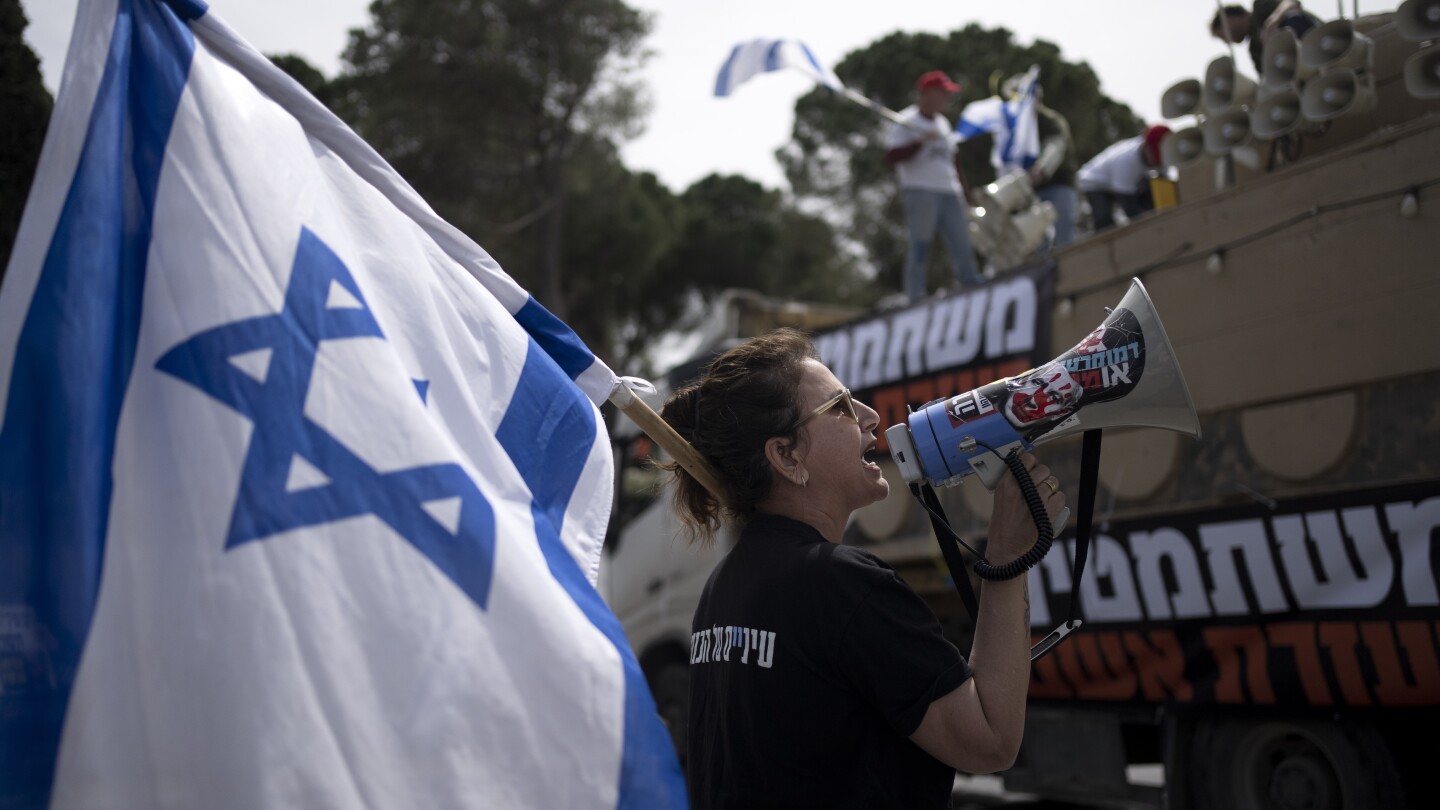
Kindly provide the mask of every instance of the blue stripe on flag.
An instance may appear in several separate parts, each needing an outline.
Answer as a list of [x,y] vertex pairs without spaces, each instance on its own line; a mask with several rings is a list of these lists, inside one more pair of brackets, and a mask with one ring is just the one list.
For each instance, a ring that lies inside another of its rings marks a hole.
[[565,380],[543,348],[532,340],[517,388],[496,435],[533,493],[532,511],[537,537],[551,573],[597,629],[607,637],[619,652],[624,674],[624,735],[618,808],[628,810],[686,806],[685,787],[670,738],[660,721],[647,684],[620,624],[592,586],[559,538],[565,512],[597,435],[593,406],[577,388]]
[[770,72],[781,70],[780,55],[780,50],[784,43],[784,40],[776,40],[771,44],[767,50],[765,62],[765,71]]
[[1009,103],[1002,103],[1000,108],[1006,127],[1005,138],[1002,149],[1002,165],[1007,165],[1011,163],[1016,137],[1016,128],[1017,118]]
[[826,72],[806,44],[801,42],[799,46],[809,62],[814,67],[818,74],[824,76]]
[[549,311],[532,296],[525,305],[515,314],[515,318],[544,351],[551,356],[572,381],[594,364],[596,358],[567,325]]
[[208,5],[202,0],[165,0],[180,17],[188,21],[197,20],[208,12]]
[[65,713],[98,598],[112,486],[111,469],[118,419],[134,361],[154,201],[165,150],[193,54],[193,36],[169,6],[152,0],[120,0],[103,76],[90,115],[85,142],[17,343],[4,425],[0,429],[0,618],[32,629],[37,643],[22,653],[27,679],[23,685],[7,683],[0,701],[0,807],[44,805],[49,799]]
[[728,95],[731,89],[732,83],[731,73],[742,47],[741,45],[736,45],[732,49],[727,59],[718,74],[714,93],[716,97],[723,97]]
[[956,128],[957,133],[961,136],[962,139],[968,139],[990,131],[967,120],[962,119]]

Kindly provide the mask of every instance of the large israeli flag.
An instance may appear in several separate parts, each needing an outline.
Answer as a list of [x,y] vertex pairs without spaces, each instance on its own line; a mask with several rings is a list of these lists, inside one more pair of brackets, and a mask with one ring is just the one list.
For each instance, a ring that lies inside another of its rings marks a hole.
[[1028,169],[1040,156],[1040,144],[1037,116],[1035,108],[1039,66],[1031,66],[1012,99],[994,96],[968,103],[962,111],[956,127],[956,133],[960,142],[982,134],[993,135],[991,161],[999,176]]
[[58,102],[0,301],[0,808],[642,808],[683,806],[683,782],[665,730],[619,627],[591,585],[610,504],[611,462],[596,403],[609,395],[615,376],[475,244],[436,216],[378,155],[195,0],[91,0],[81,4]]

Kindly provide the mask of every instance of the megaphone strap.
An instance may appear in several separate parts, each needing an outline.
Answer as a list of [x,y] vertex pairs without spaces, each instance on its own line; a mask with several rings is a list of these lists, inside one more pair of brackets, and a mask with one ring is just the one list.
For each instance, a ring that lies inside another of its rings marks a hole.
[[1088,555],[1095,500],[1097,495],[1099,463],[1102,440],[1102,430],[1092,429],[1083,434],[1081,469],[1070,599],[1068,618],[1070,622],[1075,622],[1077,618],[1081,579]]
[[958,594],[972,618],[978,616],[978,599],[968,576],[966,565],[958,547],[963,546],[978,557],[978,552],[962,540],[951,526],[933,489],[927,484],[910,484],[910,490],[926,511],[929,517],[944,559]]
[[[1022,557],[1004,566],[992,566],[954,531],[932,487],[922,483],[910,484],[910,491],[927,513],[955,588],[972,619],[979,616],[978,598],[971,582],[960,550],[962,546],[978,558],[975,569],[983,577],[982,565],[992,573],[1009,575],[986,577],[992,579],[1007,579],[1023,574],[1040,561],[1050,549],[1052,528],[1032,480],[1015,451],[1004,459],[1015,474],[1037,523],[1037,543]],[[1088,557],[1095,500],[1098,488],[1098,475],[1102,436],[1100,428],[1085,431],[1082,448],[1080,491],[1068,615],[1067,620],[1030,649],[1032,662],[1049,652],[1082,624],[1077,614],[1080,597],[1080,583]]]

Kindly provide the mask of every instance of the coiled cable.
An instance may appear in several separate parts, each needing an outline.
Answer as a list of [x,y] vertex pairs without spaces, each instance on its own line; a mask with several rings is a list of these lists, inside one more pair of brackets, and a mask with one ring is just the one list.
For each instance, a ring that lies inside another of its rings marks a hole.
[[1014,449],[1002,459],[1014,476],[1029,509],[1037,529],[1037,540],[1030,550],[1018,558],[1000,566],[996,566],[981,558],[972,567],[981,578],[989,580],[1009,580],[1024,574],[1043,559],[1050,549],[1053,538],[1053,527],[1044,506],[1043,501],[1033,480],[1020,457],[1020,449]]

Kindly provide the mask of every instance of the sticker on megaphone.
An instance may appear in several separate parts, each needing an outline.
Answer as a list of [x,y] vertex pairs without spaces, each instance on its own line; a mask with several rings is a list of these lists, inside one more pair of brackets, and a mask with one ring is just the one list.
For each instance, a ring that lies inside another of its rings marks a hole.
[[1120,399],[1134,391],[1145,372],[1147,341],[1136,313],[1121,306],[1070,351],[1037,368],[946,399],[935,400],[910,413],[907,422],[886,429],[887,442],[901,475],[908,484],[924,480],[936,487],[952,486],[975,473],[989,489],[995,488],[1007,468],[1001,459],[1014,449],[1032,450],[1036,444],[1080,428],[1079,411],[1088,405]]

